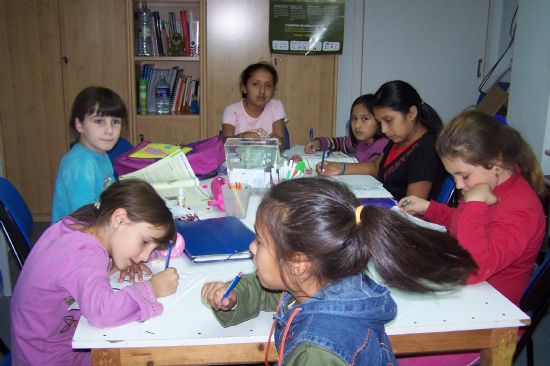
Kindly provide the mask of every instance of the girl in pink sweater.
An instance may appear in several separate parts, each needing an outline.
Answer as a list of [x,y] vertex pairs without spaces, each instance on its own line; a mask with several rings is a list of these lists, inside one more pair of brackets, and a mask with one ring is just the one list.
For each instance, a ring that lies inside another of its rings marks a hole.
[[13,365],[90,365],[91,361],[89,352],[73,351],[70,345],[81,313],[93,326],[104,327],[115,326],[135,321],[142,321],[161,314],[163,309],[157,298],[173,294],[177,289],[178,277],[174,267],[153,275],[150,280],[136,283],[115,292],[110,285],[110,272],[124,270],[133,265],[148,261],[152,250],[164,248],[175,235],[175,227],[172,215],[164,201],[148,183],[135,180],[126,180],[113,184],[102,193],[99,202],[85,206],[48,228],[35,245],[26,261],[15,288],[11,305],[11,321]]

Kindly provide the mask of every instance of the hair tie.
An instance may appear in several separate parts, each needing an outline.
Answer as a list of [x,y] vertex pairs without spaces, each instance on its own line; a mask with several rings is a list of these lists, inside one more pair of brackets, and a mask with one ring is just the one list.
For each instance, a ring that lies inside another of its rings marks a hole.
[[365,207],[362,205],[360,205],[356,207],[356,212],[355,210],[356,216],[356,224],[359,225],[361,224],[361,215],[362,209]]
[[100,201],[96,201],[94,204],[95,207],[98,211],[100,208]]

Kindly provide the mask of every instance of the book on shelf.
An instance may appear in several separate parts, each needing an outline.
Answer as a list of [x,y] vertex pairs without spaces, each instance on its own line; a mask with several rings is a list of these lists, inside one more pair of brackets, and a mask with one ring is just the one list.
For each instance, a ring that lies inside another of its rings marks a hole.
[[182,149],[178,149],[177,151],[140,170],[120,176],[121,180],[132,178],[143,180],[151,184],[160,195],[166,198],[177,197],[181,189],[182,190],[187,204],[192,203],[202,202],[210,199],[210,197],[200,186],[199,181],[194,172]]
[[185,52],[185,56],[190,56],[190,46],[189,42],[190,42],[189,28],[188,13],[186,10],[182,10],[181,12],[180,10],[180,15],[182,26],[183,35],[184,41]]

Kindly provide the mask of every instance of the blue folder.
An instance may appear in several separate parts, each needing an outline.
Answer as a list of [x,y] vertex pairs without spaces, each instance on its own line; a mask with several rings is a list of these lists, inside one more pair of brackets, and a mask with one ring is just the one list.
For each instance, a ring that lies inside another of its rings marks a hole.
[[186,221],[176,221],[177,230],[183,237],[185,241],[185,254],[194,262],[204,262],[234,260],[251,258],[251,253],[248,247],[255,237],[255,233],[249,229],[236,217],[228,216],[226,217],[214,218],[192,222]]

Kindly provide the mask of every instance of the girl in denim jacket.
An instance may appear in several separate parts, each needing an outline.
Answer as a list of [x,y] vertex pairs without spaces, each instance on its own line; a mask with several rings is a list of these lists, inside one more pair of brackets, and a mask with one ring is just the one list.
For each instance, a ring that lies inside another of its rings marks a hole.
[[278,365],[397,365],[383,325],[395,317],[397,308],[388,288],[372,280],[366,270],[368,264],[390,286],[416,292],[439,290],[463,283],[468,273],[476,267],[470,256],[450,235],[418,227],[389,210],[372,206],[363,207],[347,187],[329,179],[318,177],[286,181],[271,188],[258,208],[256,219],[256,239],[250,245],[257,271],[244,277],[228,296],[223,295],[229,284],[220,282],[205,284],[202,290],[202,299],[214,309],[215,315],[223,326],[233,325],[256,317],[260,311],[276,311],[272,330],[279,355]]

